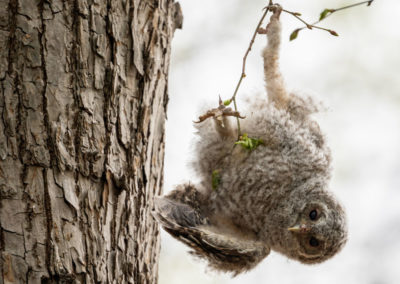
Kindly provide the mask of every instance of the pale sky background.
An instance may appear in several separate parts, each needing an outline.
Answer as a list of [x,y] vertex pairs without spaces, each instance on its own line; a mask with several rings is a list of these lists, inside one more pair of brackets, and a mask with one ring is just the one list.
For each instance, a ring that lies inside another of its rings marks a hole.
[[[159,284],[260,283],[368,283],[375,284],[400,283],[400,15],[400,0],[376,0],[371,7],[359,7],[336,13],[321,24],[338,32],[341,37],[334,37],[325,32],[317,30],[301,32],[295,41],[289,43],[290,32],[302,24],[288,14],[282,14],[283,30],[281,57],[281,68],[289,89],[300,90],[318,96],[328,108],[327,112],[318,115],[318,120],[327,136],[333,155],[334,172],[331,187],[347,209],[349,228],[349,240],[343,251],[331,260],[319,265],[305,266],[272,252],[256,269],[232,279],[230,276],[207,271],[205,264],[193,258],[187,253],[189,249],[163,232],[159,274]],[[194,132],[192,121],[196,119],[197,109],[205,102],[216,104],[219,93],[225,100],[231,96],[240,74],[242,59],[263,8],[269,1],[251,0],[180,0],[184,16],[184,28],[176,31],[172,47],[172,60],[170,69],[168,119],[166,133],[165,186],[163,191],[168,192],[175,185],[188,180],[196,181],[196,176],[188,169],[188,163],[193,155],[190,147]],[[239,99],[263,91],[264,86],[260,53],[266,41],[263,36],[259,36],[248,59],[247,75],[238,95]],[[355,1],[309,0],[281,0],[285,9],[303,13],[303,18],[312,22],[324,8],[335,8],[350,4]]]

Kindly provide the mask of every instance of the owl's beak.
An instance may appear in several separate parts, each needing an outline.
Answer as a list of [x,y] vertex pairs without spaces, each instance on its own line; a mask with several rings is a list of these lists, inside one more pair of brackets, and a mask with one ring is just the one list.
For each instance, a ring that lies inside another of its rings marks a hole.
[[288,228],[289,231],[297,233],[307,233],[311,231],[311,227],[310,227],[305,224],[296,224],[295,226]]

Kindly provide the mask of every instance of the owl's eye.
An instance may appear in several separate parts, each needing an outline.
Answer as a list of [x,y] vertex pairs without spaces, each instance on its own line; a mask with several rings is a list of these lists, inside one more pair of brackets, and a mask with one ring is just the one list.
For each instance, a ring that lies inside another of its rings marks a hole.
[[317,219],[318,215],[317,210],[313,209],[315,210],[312,210],[309,214],[309,218],[314,221],[315,220]]
[[319,246],[319,242],[315,237],[311,237],[309,240],[309,242],[310,246],[314,247],[318,247]]

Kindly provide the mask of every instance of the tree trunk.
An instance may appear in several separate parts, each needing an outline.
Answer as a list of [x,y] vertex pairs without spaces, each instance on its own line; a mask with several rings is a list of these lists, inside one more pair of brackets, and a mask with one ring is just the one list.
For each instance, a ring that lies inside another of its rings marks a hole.
[[153,206],[153,196],[161,194],[163,179],[164,137],[164,122],[166,117],[168,72],[171,40],[175,29],[180,26],[181,17],[179,5],[172,0],[78,0],[72,1],[0,0],[0,204],[0,283],[157,283],[159,240],[158,228],[150,213]]

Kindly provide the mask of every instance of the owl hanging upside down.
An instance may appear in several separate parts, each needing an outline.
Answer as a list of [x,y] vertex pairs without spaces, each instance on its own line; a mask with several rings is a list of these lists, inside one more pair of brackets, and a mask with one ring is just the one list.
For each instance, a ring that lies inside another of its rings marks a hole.
[[281,8],[276,5],[266,30],[268,43],[262,54],[264,61],[264,69],[268,99],[259,99],[251,105],[245,119],[241,121],[242,132],[247,133],[249,137],[257,137],[262,143],[253,150],[244,149],[235,143],[237,139],[237,129],[231,123],[232,116],[238,116],[229,111],[224,112],[224,106],[220,105],[219,111],[209,112],[203,118],[201,123],[197,124],[199,138],[196,145],[196,160],[192,163],[202,181],[197,185],[183,184],[164,197],[156,198],[154,216],[168,233],[190,247],[193,254],[207,260],[210,267],[217,270],[237,274],[253,268],[273,250],[303,263],[310,264],[322,262],[336,254],[345,245],[347,234],[345,214],[342,207],[331,193],[327,191],[331,170],[330,165],[331,159],[329,149],[318,125],[309,115],[318,110],[312,99],[303,99],[286,91],[278,63],[281,27],[279,20]]

